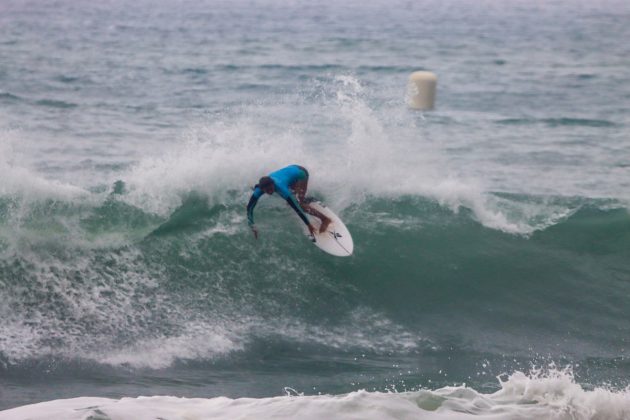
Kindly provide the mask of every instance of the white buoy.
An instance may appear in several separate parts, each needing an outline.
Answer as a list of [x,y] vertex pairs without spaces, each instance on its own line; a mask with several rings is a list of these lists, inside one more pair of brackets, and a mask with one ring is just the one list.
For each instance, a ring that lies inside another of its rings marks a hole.
[[426,71],[416,71],[411,74],[409,78],[408,88],[409,106],[414,109],[423,110],[429,110],[434,108],[437,81],[437,77],[434,73]]

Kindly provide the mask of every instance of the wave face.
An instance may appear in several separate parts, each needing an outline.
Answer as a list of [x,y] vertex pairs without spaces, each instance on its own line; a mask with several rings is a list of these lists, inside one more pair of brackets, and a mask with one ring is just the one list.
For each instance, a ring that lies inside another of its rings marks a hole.
[[[355,390],[414,390],[426,383],[439,387],[462,381],[483,393],[491,377],[535,364],[559,363],[571,365],[581,382],[626,387],[629,368],[623,357],[629,309],[625,302],[630,246],[630,216],[621,203],[609,200],[494,194],[483,195],[487,213],[499,215],[487,222],[463,203],[456,208],[432,198],[406,194],[387,198],[370,195],[340,211],[357,243],[354,257],[337,260],[318,251],[301,233],[298,220],[280,200],[264,199],[256,210],[261,236],[256,242],[247,229],[243,207],[249,191],[231,191],[219,199],[195,190],[182,196],[180,205],[162,214],[130,204],[140,199],[132,186],[120,182],[104,192],[92,192],[51,184],[49,197],[4,196],[0,203],[2,211],[0,276],[2,283],[1,368],[5,377],[23,382],[28,377],[64,378],[69,371],[114,382],[131,374],[178,378],[203,387],[204,391],[239,396],[239,375],[254,375],[254,382],[271,375],[273,392],[290,383],[302,392],[340,393]],[[229,379],[210,383],[202,372]],[[509,225],[495,224],[495,218],[514,221]],[[264,389],[257,388],[253,395],[268,395]],[[521,226],[516,233],[504,226]]]

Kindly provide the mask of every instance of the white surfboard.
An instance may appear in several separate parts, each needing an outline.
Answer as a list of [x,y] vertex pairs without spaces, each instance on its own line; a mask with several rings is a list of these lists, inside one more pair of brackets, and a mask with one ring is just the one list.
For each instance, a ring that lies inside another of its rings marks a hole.
[[[325,232],[319,234],[319,229],[321,222],[319,218],[307,214],[312,224],[315,228],[317,232],[314,238],[314,244],[326,253],[336,256],[350,256],[353,252],[353,241],[349,231],[339,217],[322,203],[317,201],[308,204],[314,209],[329,217],[332,221]],[[310,236],[307,227],[303,225],[306,234]]]

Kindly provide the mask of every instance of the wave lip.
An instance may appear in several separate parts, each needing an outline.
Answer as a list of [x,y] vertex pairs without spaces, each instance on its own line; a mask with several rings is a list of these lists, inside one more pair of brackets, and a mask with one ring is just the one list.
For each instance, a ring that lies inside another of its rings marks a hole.
[[576,383],[570,368],[559,370],[552,367],[548,371],[534,370],[528,374],[518,371],[503,380],[499,378],[500,390],[487,395],[464,385],[446,387],[435,390],[420,390],[409,392],[370,392],[361,390],[341,395],[328,395],[306,396],[286,387],[287,396],[264,398],[181,398],[169,396],[161,396],[114,399],[86,397],[52,401],[15,408],[0,412],[0,420],[28,419],[83,419],[88,418],[115,419],[182,418],[217,419],[250,418],[265,419],[318,419],[325,418],[348,419],[400,419],[404,418],[427,419],[566,419],[585,420],[589,419],[618,420],[630,417],[630,389],[617,391],[601,388],[588,390]]

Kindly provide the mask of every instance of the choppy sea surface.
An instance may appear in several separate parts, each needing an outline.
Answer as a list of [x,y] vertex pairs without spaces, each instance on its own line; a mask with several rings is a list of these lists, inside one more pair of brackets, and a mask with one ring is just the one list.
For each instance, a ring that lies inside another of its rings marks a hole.
[[[0,410],[0,419],[275,418],[497,418],[622,419],[630,417],[630,126],[630,3],[621,0],[532,2],[523,0],[265,1],[154,0],[86,2],[67,0],[0,0]],[[245,204],[258,177],[294,162],[309,168],[309,191],[341,215],[354,237],[356,254],[346,259],[330,257],[309,244],[291,210],[275,197],[264,197],[255,211],[260,237],[256,242],[246,226]],[[413,112],[406,107],[406,78],[414,70],[429,70],[438,74],[437,108],[430,112]]]

